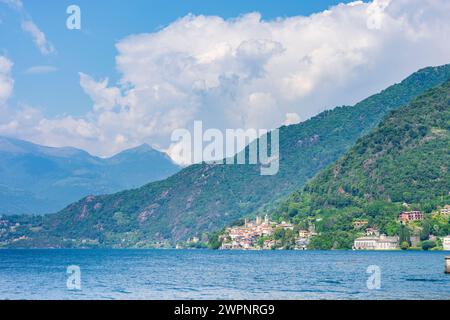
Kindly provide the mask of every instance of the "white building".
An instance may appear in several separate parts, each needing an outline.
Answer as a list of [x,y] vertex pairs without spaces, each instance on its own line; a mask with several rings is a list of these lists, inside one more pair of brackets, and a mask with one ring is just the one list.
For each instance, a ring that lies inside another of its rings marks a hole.
[[389,237],[385,235],[380,235],[379,237],[375,236],[368,236],[362,237],[355,239],[353,247],[354,250],[395,250],[399,248],[399,238],[395,236],[396,237]]
[[364,236],[366,237],[361,237],[354,240],[353,250],[375,250],[377,244],[378,238],[379,237],[368,236]]
[[447,237],[442,238],[443,250],[450,251],[450,236],[445,236]]

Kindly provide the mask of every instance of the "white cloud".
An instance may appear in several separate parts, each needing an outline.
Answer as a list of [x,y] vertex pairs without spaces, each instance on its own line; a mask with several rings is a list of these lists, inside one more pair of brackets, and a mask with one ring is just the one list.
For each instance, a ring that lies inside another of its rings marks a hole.
[[11,72],[13,65],[13,64],[9,59],[4,56],[0,56],[0,106],[6,102],[11,95],[13,90],[14,82],[14,81],[11,76]]
[[118,88],[112,87],[108,87],[109,80],[105,79],[99,82],[97,82],[90,76],[80,72],[79,74],[80,78],[80,84],[86,94],[90,96],[94,102],[94,110],[110,110],[119,103],[121,96],[121,92]]
[[26,20],[21,23],[22,30],[30,34],[35,44],[43,55],[47,55],[55,53],[55,49],[53,45],[46,39],[46,35],[42,32],[34,22],[30,20]]
[[179,19],[158,32],[132,35],[118,42],[116,62],[120,77],[118,83],[109,84],[108,78],[97,80],[86,74],[80,74],[80,84],[93,101],[93,110],[82,118],[62,117],[55,119],[42,119],[34,128],[41,133],[33,135],[51,145],[69,144],[85,148],[96,154],[107,155],[124,148],[146,142],[168,148],[171,131],[178,128],[191,128],[194,120],[203,120],[204,128],[271,128],[309,118],[323,110],[337,105],[352,104],[400,80],[422,67],[450,63],[450,22],[448,15],[450,4],[449,0],[378,0],[372,3],[357,1],[347,5],[341,4],[308,17],[298,16],[265,21],[256,13],[247,14],[233,19],[225,20],[219,17],[189,15]]
[[162,150],[167,153],[174,162],[182,166],[186,166],[191,164],[192,160],[192,151],[183,144],[183,140],[179,142],[175,142],[171,144],[170,145],[167,149],[168,150]]
[[17,10],[22,10],[23,8],[23,2],[22,4],[21,0],[0,0],[0,3],[3,3]]
[[43,74],[50,73],[58,71],[58,68],[48,65],[37,65],[39,66],[34,66],[29,68],[24,72],[27,74]]
[[282,123],[287,126],[300,123],[301,121],[301,117],[296,113],[286,113],[286,117],[284,122]]
[[0,4],[2,3],[7,5],[16,11],[20,14],[21,23],[21,27],[23,31],[31,35],[33,41],[39,50],[43,55],[48,55],[56,53],[56,51],[52,43],[48,41],[45,34],[40,29],[32,20],[30,16],[25,9],[23,4],[21,0],[0,0]]

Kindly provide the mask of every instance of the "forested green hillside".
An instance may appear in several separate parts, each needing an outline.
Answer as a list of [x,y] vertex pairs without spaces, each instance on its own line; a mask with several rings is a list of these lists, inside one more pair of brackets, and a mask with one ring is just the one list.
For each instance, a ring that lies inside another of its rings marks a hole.
[[[442,85],[429,91],[406,106],[391,112],[373,132],[360,139],[343,157],[323,171],[301,190],[293,194],[279,209],[275,214],[280,218],[291,219],[301,224],[307,221],[314,221],[322,235],[312,241],[312,247],[325,248],[335,247],[350,248],[354,235],[352,223],[355,219],[367,219],[370,225],[378,228],[383,232],[389,234],[399,234],[399,225],[396,220],[401,210],[405,210],[405,202],[410,209],[419,209],[428,213],[450,202],[450,81]],[[446,235],[450,233],[450,226],[447,222],[436,227],[433,235]]]

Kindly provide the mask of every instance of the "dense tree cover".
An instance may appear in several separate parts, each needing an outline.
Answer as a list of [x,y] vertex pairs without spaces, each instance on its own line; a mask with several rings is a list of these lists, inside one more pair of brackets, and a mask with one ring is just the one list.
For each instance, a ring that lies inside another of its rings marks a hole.
[[[450,202],[450,81],[425,93],[406,106],[391,112],[374,131],[362,138],[340,159],[324,170],[301,190],[294,193],[273,213],[277,217],[287,219],[300,223],[309,220],[314,221],[321,235],[311,241],[311,248],[325,249],[334,248],[350,248],[353,240],[359,233],[352,225],[353,220],[368,219],[368,225],[377,227],[382,232],[388,235],[400,235],[400,243],[411,244],[411,231],[420,231],[420,240],[425,241],[432,235],[442,236],[450,234],[449,218],[430,214]],[[426,219],[420,223],[414,223],[407,227],[403,226],[396,221],[401,210],[420,210],[426,213]],[[429,242],[424,242],[424,246],[428,249],[432,247]],[[403,203],[409,203],[406,209]]]

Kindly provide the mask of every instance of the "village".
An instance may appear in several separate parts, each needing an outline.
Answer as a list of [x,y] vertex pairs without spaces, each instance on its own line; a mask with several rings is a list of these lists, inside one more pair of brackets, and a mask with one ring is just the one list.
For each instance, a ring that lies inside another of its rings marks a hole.
[[[243,226],[228,227],[220,238],[222,244],[220,249],[227,250],[269,250],[278,248],[282,248],[281,241],[276,236],[277,231],[294,233],[294,225],[284,221],[280,223],[277,223],[270,221],[267,215],[262,220],[258,215],[255,221],[248,221],[246,218]],[[298,250],[306,250],[311,237],[316,235],[313,225],[307,230],[298,230],[293,249]]]
[[[226,228],[225,231],[219,238],[221,245],[219,249],[224,250],[263,250],[284,249],[280,239],[275,235],[281,231],[293,233],[294,243],[290,248],[296,250],[307,250],[310,239],[318,234],[315,230],[314,224],[310,224],[307,230],[302,229],[298,230],[293,224],[284,221],[280,223],[272,222],[267,215],[262,220],[258,215],[254,221],[245,220],[243,226],[235,226]],[[352,224],[355,232],[360,235],[354,241],[352,250],[394,250],[405,249],[400,242],[400,236],[388,236],[382,233],[374,226],[369,226],[368,220],[355,220]],[[398,222],[405,226],[424,220],[424,214],[420,211],[402,211],[398,217]],[[450,250],[450,235],[439,238],[431,234],[425,241],[439,241],[443,250]],[[407,242],[408,248],[419,248],[421,241],[419,235],[413,233],[409,238]],[[438,214],[448,217],[450,216],[450,205],[447,205],[440,209]]]

